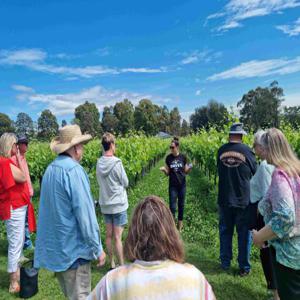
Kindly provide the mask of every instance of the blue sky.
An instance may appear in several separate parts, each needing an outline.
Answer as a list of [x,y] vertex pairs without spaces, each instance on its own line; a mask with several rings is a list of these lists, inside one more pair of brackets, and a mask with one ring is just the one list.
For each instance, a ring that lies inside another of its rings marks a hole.
[[284,89],[286,97],[285,105],[300,105],[300,0],[229,0],[201,1],[197,0],[131,1],[78,1],[74,0],[30,1],[1,0],[0,8],[0,111],[6,113],[14,120],[20,111],[27,112],[35,121],[42,109],[49,108],[60,120],[73,118],[74,108],[86,100],[96,103],[100,111],[107,105],[111,105],[126,98],[137,104],[140,99],[147,98],[160,105],[167,105],[170,109],[177,105],[184,119],[188,117],[195,108],[205,104],[212,98],[224,103],[226,106],[235,105],[248,90],[259,86],[267,86],[272,80],[277,80]]

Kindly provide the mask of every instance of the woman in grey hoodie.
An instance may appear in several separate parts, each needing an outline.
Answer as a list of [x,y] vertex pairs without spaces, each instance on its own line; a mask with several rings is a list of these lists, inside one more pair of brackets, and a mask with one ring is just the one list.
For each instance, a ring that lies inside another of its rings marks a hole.
[[111,268],[115,268],[113,245],[113,241],[114,239],[116,254],[120,265],[124,264],[122,239],[122,235],[124,227],[127,223],[127,217],[128,201],[126,189],[128,186],[128,179],[121,160],[114,156],[116,147],[115,142],[115,137],[110,133],[105,133],[102,138],[102,144],[104,152],[100,159],[97,161],[96,174],[98,183],[100,188],[99,195],[99,203],[106,225],[106,245],[110,260]]

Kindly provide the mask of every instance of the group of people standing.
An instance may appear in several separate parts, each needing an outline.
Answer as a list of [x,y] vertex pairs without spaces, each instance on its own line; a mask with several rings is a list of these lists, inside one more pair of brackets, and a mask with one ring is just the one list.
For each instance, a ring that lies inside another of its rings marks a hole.
[[278,129],[274,128],[263,131],[259,131],[255,134],[253,147],[256,154],[262,161],[257,168],[254,152],[242,142],[243,136],[247,133],[243,130],[241,122],[232,126],[229,133],[229,141],[218,150],[217,163],[219,178],[219,192],[218,196],[219,214],[220,253],[221,266],[225,270],[229,270],[232,257],[232,239],[235,226],[238,237],[238,260],[240,276],[247,276],[250,271],[250,251],[252,241],[260,250],[260,256],[268,288],[274,291],[274,299],[289,300],[300,299],[300,162],[292,149],[283,133]]
[[[42,180],[41,187],[38,224],[33,265],[37,268],[45,268],[55,273],[65,297],[72,300],[81,299],[180,299],[215,299],[212,289],[202,273],[192,265],[184,263],[184,247],[179,233],[183,227],[183,222],[186,188],[186,176],[192,168],[192,164],[188,164],[187,157],[180,152],[178,139],[174,138],[170,145],[170,153],[166,158],[166,165],[159,169],[169,177],[169,208],[158,196],[149,196],[140,201],[134,210],[123,249],[122,238],[124,227],[128,222],[127,214],[128,204],[127,191],[128,179],[121,160],[115,156],[116,148],[115,137],[109,133],[104,134],[101,141],[103,152],[96,165],[96,175],[99,186],[99,202],[106,229],[106,250],[109,257],[110,269],[91,293],[91,262],[96,259],[99,267],[105,265],[106,255],[103,248],[88,176],[80,162],[84,154],[83,145],[93,139],[89,134],[82,134],[78,125],[67,125],[59,130],[59,136],[51,142],[50,147],[58,156],[47,168]],[[253,149],[262,162],[257,166],[254,152],[242,142],[245,133],[241,123],[233,124],[229,133],[229,141],[218,150],[217,165],[219,178],[218,206],[219,210],[220,256],[222,270],[229,270],[232,258],[232,239],[235,226],[238,234],[238,259],[240,276],[247,276],[250,271],[250,250],[252,242],[261,249],[261,259],[269,290],[274,290],[274,298],[284,300],[300,299],[300,163],[282,132],[275,128],[255,133]],[[22,139],[18,141],[14,134],[4,133],[0,139],[0,218],[6,222],[8,245],[8,271],[10,275],[10,293],[19,292],[19,262],[24,244],[26,215],[33,192],[25,157],[28,141],[22,150]],[[177,230],[175,225],[177,205],[178,209]],[[125,259],[131,263],[124,266]]]
[[[106,258],[103,248],[88,176],[80,162],[84,154],[84,145],[92,139],[91,135],[82,134],[78,125],[67,125],[59,130],[59,136],[51,142],[50,149],[58,155],[44,173],[41,185],[38,223],[34,254],[34,265],[37,269],[44,268],[54,272],[65,297],[72,300],[83,299],[124,299],[185,299],[187,295],[193,298],[209,300],[215,300],[214,292],[202,273],[191,265],[184,263],[184,247],[174,220],[177,196],[179,201],[178,229],[182,229],[182,225],[185,191],[185,175],[192,167],[186,165],[186,157],[179,155],[179,141],[174,139],[171,144],[171,154],[166,161],[165,173],[170,176],[171,211],[166,205],[163,200],[156,196],[148,196],[139,203],[134,211],[123,251],[122,234],[127,221],[128,200],[127,195],[128,179],[121,160],[115,156],[116,146],[115,137],[109,133],[105,133],[102,138],[102,155],[96,164],[96,175],[99,186],[99,202],[106,229],[106,247],[110,263],[110,270],[91,293],[91,261],[98,260],[97,266],[104,266]],[[11,158],[18,150],[16,137],[12,134],[4,134],[1,138],[0,181],[1,186],[0,203],[5,208],[9,247],[8,270],[11,276],[10,293],[19,292],[19,282],[20,278],[18,261],[21,255],[20,247],[24,244],[25,217],[27,208],[30,203],[30,194],[25,173],[20,162],[16,166]],[[9,230],[9,223],[14,223],[16,231],[10,235]],[[124,256],[131,263],[124,266]],[[22,186],[23,196],[16,193],[21,191]],[[14,203],[15,198],[22,203]],[[115,256],[118,260],[119,268],[115,260]],[[10,140],[5,139],[8,135]]]

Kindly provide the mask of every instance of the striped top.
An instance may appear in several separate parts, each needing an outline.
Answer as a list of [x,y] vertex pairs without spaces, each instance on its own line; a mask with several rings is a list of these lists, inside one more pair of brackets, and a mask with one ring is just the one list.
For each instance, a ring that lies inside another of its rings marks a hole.
[[211,287],[201,272],[193,266],[189,264],[181,264],[170,260],[149,262],[141,261],[136,260],[134,263],[122,266],[107,273],[101,280],[87,299],[90,300],[175,300],[192,300],[196,299],[207,300],[213,300],[215,297]]

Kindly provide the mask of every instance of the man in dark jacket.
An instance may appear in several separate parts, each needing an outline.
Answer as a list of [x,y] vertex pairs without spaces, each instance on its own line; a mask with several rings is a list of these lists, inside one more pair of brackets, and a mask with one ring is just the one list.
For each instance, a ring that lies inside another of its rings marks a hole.
[[238,261],[240,270],[239,272],[240,276],[245,276],[249,274],[251,265],[249,261],[250,255],[251,240],[250,233],[248,229],[248,220],[247,216],[250,199],[250,180],[256,170],[256,164],[255,155],[249,147],[242,143],[243,135],[246,135],[241,123],[236,123],[231,126],[229,134],[229,142],[220,147],[217,156],[217,164],[219,179],[219,191],[218,195],[219,215],[220,252],[221,267],[225,270],[229,269],[232,257],[232,238],[235,225],[238,236]]

